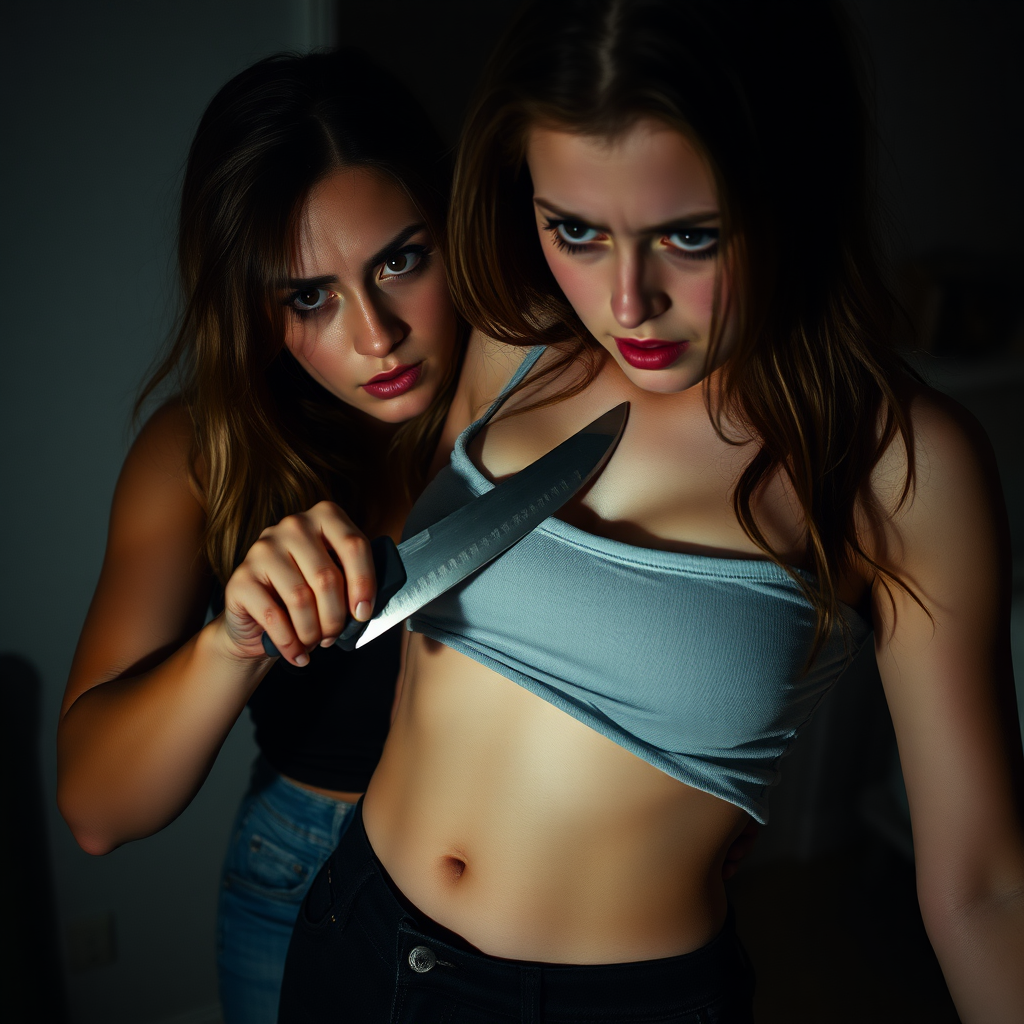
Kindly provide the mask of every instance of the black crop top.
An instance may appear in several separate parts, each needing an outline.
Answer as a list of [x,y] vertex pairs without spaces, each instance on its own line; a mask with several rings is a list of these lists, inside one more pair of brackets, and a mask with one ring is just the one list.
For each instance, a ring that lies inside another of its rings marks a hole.
[[[348,653],[337,647],[314,649],[308,665],[300,669],[281,659],[271,668],[247,703],[255,726],[255,740],[266,759],[280,773],[307,785],[348,792],[364,792],[380,757],[388,730],[399,664],[401,629],[393,628],[372,643]],[[223,591],[216,593],[211,604],[216,615],[223,609]]]

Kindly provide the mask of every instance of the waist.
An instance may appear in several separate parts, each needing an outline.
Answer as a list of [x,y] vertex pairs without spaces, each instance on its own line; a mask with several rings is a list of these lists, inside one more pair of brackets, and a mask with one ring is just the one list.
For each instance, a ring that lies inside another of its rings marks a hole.
[[681,954],[701,947],[721,929],[727,908],[720,867],[727,847],[747,819],[739,808],[679,782],[524,689],[465,658],[466,665],[443,678],[421,669],[408,684],[384,754],[365,800],[366,827],[373,847],[402,891],[428,915],[491,955],[513,959],[584,963],[628,962]]
[[371,945],[378,950],[395,950],[395,933],[399,936],[396,961],[397,970],[450,975],[459,983],[460,996],[486,1006],[503,1000],[516,1007],[529,987],[543,993],[545,1016],[572,1015],[574,1020],[592,1014],[604,1017],[635,1014],[640,1007],[648,1013],[678,1013],[681,1008],[696,1010],[721,999],[724,992],[733,996],[751,991],[753,975],[736,935],[730,910],[708,942],[687,954],[639,961],[594,965],[494,957],[477,948],[417,907],[392,879],[366,834],[359,804],[351,826],[331,858],[331,877],[359,880],[351,892],[332,895],[331,915],[344,925],[350,914],[357,915]]
[[365,790],[353,791],[338,790],[312,785],[286,775],[282,773],[281,778],[292,785],[300,788],[310,793],[343,803],[354,804],[363,794]]
[[338,831],[338,824],[350,811],[352,806],[359,798],[359,794],[351,794],[351,800],[344,795],[319,791],[280,774],[264,755],[260,755],[253,763],[247,797],[259,799],[279,820],[301,829],[302,833],[313,842],[333,847]]

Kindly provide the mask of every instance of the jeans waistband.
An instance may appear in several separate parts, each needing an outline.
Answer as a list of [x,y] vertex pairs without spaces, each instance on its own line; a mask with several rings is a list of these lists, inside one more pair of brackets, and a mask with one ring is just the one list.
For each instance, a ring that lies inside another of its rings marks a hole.
[[276,771],[264,757],[260,756],[254,763],[250,780],[249,793],[263,801],[271,811],[282,818],[291,828],[296,829],[314,838],[335,844],[341,822],[352,810],[352,804],[307,789],[287,779]]
[[399,981],[427,980],[443,988],[446,978],[464,995],[472,994],[479,1003],[525,999],[530,988],[542,991],[546,1013],[604,1014],[642,1009],[649,1014],[699,1010],[724,996],[752,991],[752,970],[736,935],[731,907],[723,930],[705,946],[686,954],[657,960],[595,965],[571,965],[509,960],[488,956],[422,913],[397,889],[371,847],[363,825],[361,800],[354,811],[352,823],[330,860],[338,879],[353,883],[349,902],[340,896],[335,911],[357,921],[381,956],[394,959]]

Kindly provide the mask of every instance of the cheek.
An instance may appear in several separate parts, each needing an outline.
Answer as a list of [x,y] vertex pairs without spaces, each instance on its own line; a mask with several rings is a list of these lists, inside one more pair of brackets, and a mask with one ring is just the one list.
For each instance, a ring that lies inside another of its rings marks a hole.
[[611,297],[609,286],[598,269],[587,262],[585,257],[568,255],[546,249],[545,258],[559,287],[582,321],[588,326],[603,313],[608,311]]
[[406,323],[415,337],[428,344],[436,353],[441,354],[440,349],[450,349],[454,343],[456,318],[446,280],[442,272],[438,272],[437,277],[425,280],[416,288],[409,291],[396,311]]
[[690,317],[705,330],[710,328],[710,323],[714,306],[715,286],[715,271],[713,265],[708,270],[683,281],[680,287],[680,300]]
[[284,343],[289,352],[297,359],[301,361],[305,359],[311,346],[309,342],[312,333],[304,322],[294,317],[289,317],[284,334]]
[[330,336],[332,317],[321,315],[302,318],[290,313],[285,321],[284,342],[286,347],[297,360],[310,360],[320,354]]
[[351,383],[352,370],[348,364],[350,351],[338,324],[332,320],[326,323],[319,323],[313,318],[311,322],[293,320],[285,329],[285,346],[303,368],[319,382],[340,397]]

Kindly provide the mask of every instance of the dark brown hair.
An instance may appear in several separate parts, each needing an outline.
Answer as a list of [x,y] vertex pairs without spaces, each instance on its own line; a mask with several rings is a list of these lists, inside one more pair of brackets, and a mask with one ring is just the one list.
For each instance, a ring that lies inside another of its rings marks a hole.
[[411,494],[421,484],[458,377],[456,360],[438,398],[427,412],[398,429],[387,452],[376,451],[363,414],[351,409],[308,376],[284,346],[284,311],[274,295],[279,282],[286,279],[297,219],[312,188],[336,167],[373,167],[405,190],[421,213],[438,246],[442,245],[451,172],[445,148],[411,94],[358,50],[344,49],[332,53],[280,54],[261,60],[229,81],[212,100],[199,125],[186,165],[178,235],[178,258],[183,308],[171,351],[144,386],[135,411],[163,379],[177,372],[182,400],[195,428],[189,467],[207,510],[204,551],[221,583],[227,580],[238,558],[268,524],[325,498],[337,499],[359,523],[375,505],[368,477],[383,456],[398,460],[392,476],[406,483]]
[[[868,477],[889,444],[900,435],[910,460],[901,502],[913,486],[913,445],[905,408],[910,375],[893,348],[894,310],[871,238],[868,202],[868,120],[852,52],[838,12],[822,0],[538,0],[525,8],[496,50],[467,121],[457,162],[449,226],[450,270],[457,305],[472,324],[493,337],[514,343],[552,342],[565,350],[553,369],[589,353],[591,377],[599,364],[595,344],[549,272],[534,227],[531,180],[524,160],[528,129],[540,125],[601,137],[615,137],[643,117],[653,117],[682,132],[702,155],[716,183],[722,218],[722,264],[730,267],[730,314],[739,326],[739,344],[723,367],[719,398],[708,406],[720,435],[729,441],[723,422],[743,423],[760,447],[734,488],[733,503],[739,522],[758,548],[792,574],[818,612],[815,652],[840,621],[837,582],[857,557],[867,559],[891,583],[901,581],[868,558],[857,537],[855,509],[881,516],[867,487]],[[772,547],[752,510],[757,491],[780,471],[788,476],[804,514],[813,582],[792,570]],[[709,361],[713,361],[726,311],[716,302]]]

